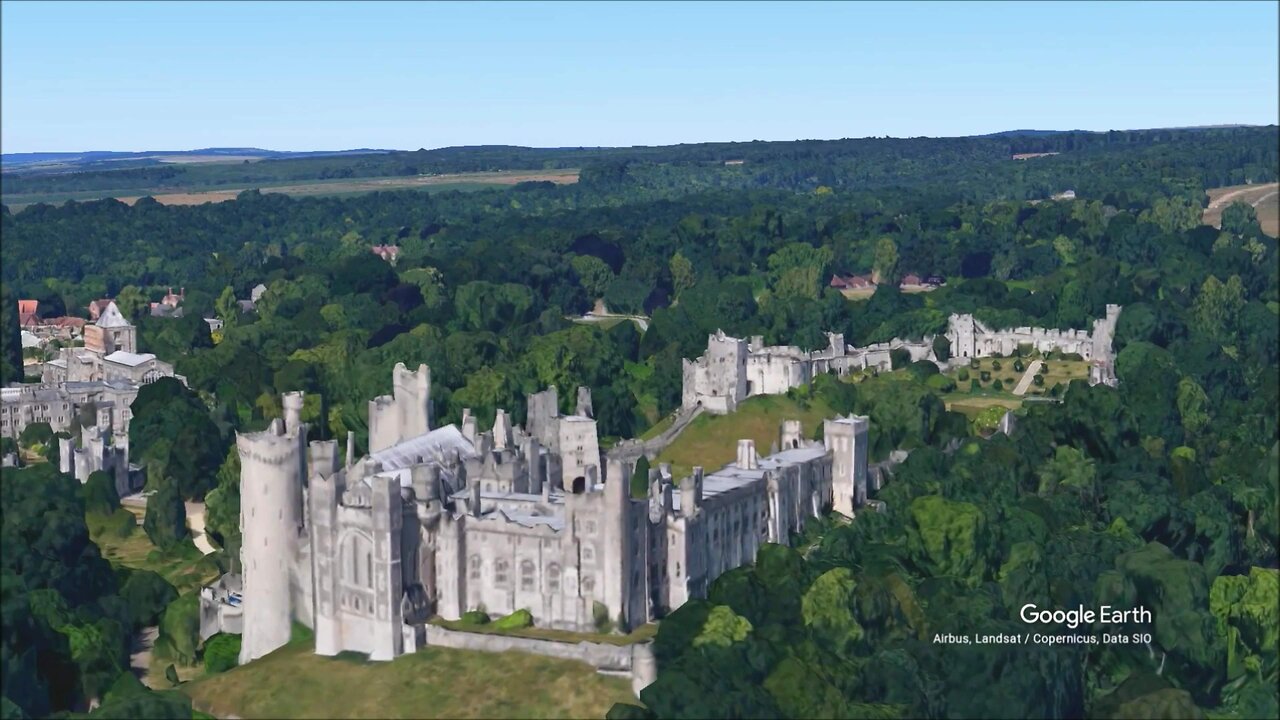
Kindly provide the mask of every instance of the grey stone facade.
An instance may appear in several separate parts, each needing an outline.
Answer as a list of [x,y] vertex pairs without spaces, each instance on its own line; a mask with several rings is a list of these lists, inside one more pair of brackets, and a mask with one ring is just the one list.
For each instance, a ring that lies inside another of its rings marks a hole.
[[[243,630],[242,661],[248,662],[286,643],[292,619],[314,627],[317,654],[357,651],[383,661],[414,650],[427,640],[426,621],[435,614],[451,620],[477,608],[498,616],[528,609],[538,626],[579,631],[594,630],[602,620],[626,630],[661,617],[690,599],[704,596],[711,581],[727,570],[752,562],[764,542],[785,543],[828,506],[850,515],[866,493],[866,418],[830,422],[825,443],[806,442],[798,422],[784,426],[780,451],[760,458],[751,440],[740,441],[736,461],[709,475],[699,468],[680,480],[666,466],[651,471],[646,496],[631,497],[631,462],[601,456],[588,392],[578,391],[576,415],[559,415],[555,388],[529,397],[529,433],[500,410],[490,431],[478,432],[474,417],[465,412],[462,425],[427,430],[426,403],[417,391],[394,394],[379,405],[383,437],[398,440],[356,460],[349,437],[346,463],[340,464],[334,441],[304,443],[300,394],[286,395],[285,418],[266,431],[237,437],[242,466],[242,579],[225,579],[202,594],[203,632]],[[425,378],[426,368],[407,374],[398,365],[395,378]],[[238,595],[224,589],[242,584]]]

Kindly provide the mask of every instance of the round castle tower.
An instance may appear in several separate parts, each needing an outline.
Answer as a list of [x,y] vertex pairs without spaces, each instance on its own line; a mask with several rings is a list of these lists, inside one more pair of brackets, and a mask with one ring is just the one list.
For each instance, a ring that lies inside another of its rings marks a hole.
[[241,465],[241,522],[243,539],[241,553],[244,603],[242,645],[239,661],[243,664],[263,656],[287,643],[291,633],[290,568],[294,558],[301,524],[302,478],[304,463],[300,417],[302,393],[291,393],[283,399],[288,426],[277,418],[264,432],[237,435],[236,441]]

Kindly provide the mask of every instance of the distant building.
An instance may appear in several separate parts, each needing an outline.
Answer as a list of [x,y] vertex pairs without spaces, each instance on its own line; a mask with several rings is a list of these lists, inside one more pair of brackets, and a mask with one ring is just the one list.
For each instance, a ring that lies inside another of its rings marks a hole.
[[103,299],[95,300],[89,303],[87,307],[90,317],[90,321],[97,321],[101,314],[114,301],[108,297]]
[[262,296],[268,289],[264,284],[260,283],[251,290],[250,297],[251,302],[254,303],[258,302]]
[[385,261],[393,265],[396,263],[400,250],[398,246],[394,245],[376,245],[371,247],[371,251]]
[[833,275],[829,285],[830,287],[841,290],[873,290],[878,286],[870,276],[862,275],[849,275],[845,276]]
[[184,312],[180,306],[185,296],[185,288],[181,288],[179,294],[173,294],[171,286],[164,297],[157,304],[156,302],[150,303],[150,313],[152,317],[182,318]]
[[34,327],[39,322],[38,313],[38,308],[39,304],[38,300],[30,299],[21,299],[18,301],[19,311],[19,321],[20,327],[24,328]]

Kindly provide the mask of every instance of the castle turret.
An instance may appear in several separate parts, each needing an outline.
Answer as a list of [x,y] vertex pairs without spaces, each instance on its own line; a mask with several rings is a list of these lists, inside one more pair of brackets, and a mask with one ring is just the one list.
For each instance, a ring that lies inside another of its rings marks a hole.
[[868,458],[869,448],[868,442],[869,418],[864,416],[850,416],[850,417],[824,421],[823,443],[833,457],[832,473],[833,509],[848,517],[853,517],[856,508],[863,506],[867,499]]
[[800,448],[803,442],[801,421],[797,420],[784,420],[781,427],[780,436],[782,450]]
[[240,661],[244,664],[267,654],[288,643],[293,616],[290,597],[290,566],[293,560],[302,519],[301,508],[302,487],[299,480],[305,464],[298,434],[287,433],[283,422],[276,418],[267,430],[259,433],[237,434],[237,447],[241,464],[241,496],[242,556],[244,599],[244,628]]
[[758,465],[758,457],[753,439],[740,439],[738,442],[736,466],[741,469],[757,469]]
[[590,388],[585,386],[581,386],[577,388],[577,397],[575,414],[582,417],[594,418],[591,392]]
[[287,392],[282,395],[282,400],[283,412],[285,423],[285,431],[288,433],[296,433],[301,426],[301,415],[304,404],[304,392]]

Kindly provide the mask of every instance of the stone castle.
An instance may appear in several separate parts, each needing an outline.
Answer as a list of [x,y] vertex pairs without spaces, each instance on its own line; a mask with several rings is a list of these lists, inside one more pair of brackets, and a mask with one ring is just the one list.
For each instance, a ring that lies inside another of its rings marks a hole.
[[807,352],[795,346],[765,346],[760,335],[747,340],[726,336],[721,330],[709,336],[706,354],[694,360],[683,360],[682,408],[689,409],[697,407],[716,414],[731,413],[741,401],[754,395],[779,394],[809,383],[818,374],[831,373],[842,376],[854,371],[870,369],[890,370],[894,350],[906,350],[912,361],[931,360],[944,369],[970,358],[1013,355],[1022,344],[1044,353],[1055,351],[1078,354],[1091,363],[1089,383],[1115,385],[1113,338],[1121,307],[1107,304],[1105,317],[1094,320],[1092,331],[1024,327],[994,331],[970,315],[952,314],[945,336],[950,343],[951,359],[940,362],[933,349],[933,335],[915,341],[901,339],[860,347],[846,345],[842,334],[828,334],[828,348]]
[[705,593],[710,582],[729,569],[753,562],[761,543],[783,543],[829,507],[850,516],[867,500],[867,418],[828,419],[822,443],[805,440],[799,422],[783,423],[777,452],[761,458],[751,440],[739,440],[736,461],[710,474],[696,466],[687,477],[675,478],[667,466],[649,471],[645,493],[633,496],[631,462],[601,455],[588,389],[579,388],[575,414],[561,416],[555,387],[530,396],[526,430],[499,409],[491,429],[478,432],[476,418],[466,411],[460,424],[431,428],[429,370],[425,365],[412,373],[399,364],[393,372],[393,393],[370,404],[370,454],[357,460],[351,434],[342,461],[336,441],[306,441],[301,392],[284,395],[284,415],[266,430],[236,437],[242,465],[240,574],[227,574],[201,592],[201,634],[242,633],[241,663],[261,657],[287,642],[294,619],[313,628],[318,655],[355,651],[383,661],[423,646],[430,617],[456,619],[471,609],[499,615],[527,609],[540,627],[589,632],[605,622],[624,630],[644,624]]
[[142,386],[164,377],[175,377],[185,385],[185,378],[175,374],[173,366],[148,353],[137,353],[137,329],[125,318],[113,301],[106,300],[93,303],[90,310],[97,314],[96,321],[84,327],[84,347],[63,347],[56,358],[43,365],[41,383],[15,384],[0,390],[0,435],[17,439],[25,428],[32,423],[47,422],[55,433],[71,431],[75,417],[87,407],[92,407],[93,424],[81,426],[79,436],[59,439],[60,471],[73,475],[83,483],[93,471],[105,470],[115,478],[118,493],[123,496],[137,489],[141,476],[139,467],[129,465],[128,434],[132,404]]

